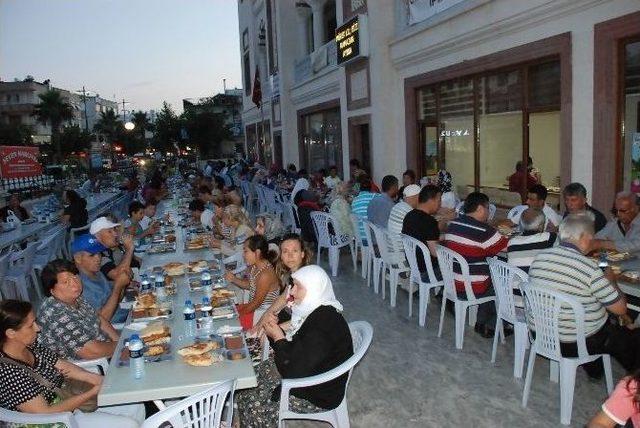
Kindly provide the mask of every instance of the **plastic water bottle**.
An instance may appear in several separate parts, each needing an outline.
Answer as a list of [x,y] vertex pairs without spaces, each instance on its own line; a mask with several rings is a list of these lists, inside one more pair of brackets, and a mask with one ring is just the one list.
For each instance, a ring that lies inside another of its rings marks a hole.
[[190,300],[186,300],[183,312],[185,324],[185,337],[191,337],[195,336],[196,324],[195,317],[196,319],[195,308]]
[[166,296],[165,281],[164,277],[162,274],[158,274],[155,278],[155,284],[154,282],[156,292],[156,296],[158,300],[163,301],[166,299],[167,295]]
[[201,275],[201,282],[203,293],[209,297],[212,293],[212,280],[211,275],[208,271],[204,271]]
[[151,286],[151,285],[148,279],[147,280],[146,277],[141,281],[140,290],[142,292],[147,292],[150,290]]
[[130,368],[132,374],[135,379],[139,379],[143,377],[145,373],[144,343],[143,343],[138,334],[134,334],[130,337],[128,346],[129,350],[129,354]]
[[209,298],[205,296],[202,299],[202,304],[200,310],[200,326],[201,330],[208,334],[210,333],[213,326],[213,321],[210,316],[212,311],[212,306]]

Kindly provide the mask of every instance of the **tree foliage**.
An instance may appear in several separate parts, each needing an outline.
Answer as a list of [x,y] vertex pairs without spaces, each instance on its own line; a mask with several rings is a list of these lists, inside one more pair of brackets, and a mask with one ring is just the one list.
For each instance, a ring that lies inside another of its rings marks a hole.
[[51,124],[52,142],[55,148],[55,153],[58,161],[61,161],[62,155],[60,141],[60,128],[63,123],[73,118],[73,108],[62,96],[60,92],[54,89],[51,89],[39,95],[40,102],[35,107],[32,115],[36,117],[39,122],[45,125]]
[[222,155],[221,144],[223,141],[232,139],[232,133],[229,127],[225,122],[225,116],[223,113],[214,111],[214,104],[212,99],[208,99],[191,108],[188,108],[181,116],[182,125],[186,131],[188,143],[198,149],[203,156],[218,156]]
[[32,129],[30,126],[23,124],[6,123],[0,120],[0,145],[20,146],[33,144],[32,137]]
[[78,125],[73,125],[64,127],[60,136],[62,154],[66,156],[74,152],[78,152],[88,150],[93,139],[93,135],[85,130],[80,128]]
[[116,136],[120,134],[124,129],[123,123],[116,114],[113,109],[108,109],[100,113],[100,117],[94,126],[94,131],[98,133],[103,135],[108,143],[112,143],[116,140]]
[[153,147],[161,152],[174,151],[174,142],[179,142],[180,140],[181,123],[180,119],[173,110],[170,104],[165,101],[162,108],[158,113],[156,117],[153,141]]

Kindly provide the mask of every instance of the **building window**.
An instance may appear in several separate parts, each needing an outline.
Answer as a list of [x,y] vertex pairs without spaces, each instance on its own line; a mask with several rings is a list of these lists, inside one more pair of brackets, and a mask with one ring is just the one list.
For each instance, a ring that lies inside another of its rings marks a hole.
[[335,165],[341,171],[341,145],[341,134],[340,111],[338,107],[301,116],[302,140],[302,151],[301,162],[309,172],[313,172],[323,169],[327,169],[331,166]]
[[308,54],[314,51],[314,45],[313,22],[313,13],[311,13],[307,16],[306,29],[306,40],[307,44],[306,49],[306,53]]
[[324,5],[323,12],[323,17],[324,37],[323,44],[327,43],[332,40],[335,36],[335,31],[337,27],[336,14],[336,5],[335,1],[329,1]]
[[[527,189],[509,192],[509,176],[514,173],[518,162],[528,166],[533,174],[553,192],[559,192],[560,160],[560,65],[558,60],[546,60],[545,62],[519,65],[506,70],[494,71],[443,82],[419,89],[417,95],[420,137],[419,154],[423,175],[433,175],[440,169],[446,169],[452,174],[456,191],[463,197],[472,190],[479,189],[487,193],[501,205],[515,205]],[[527,160],[532,157],[532,164]]]
[[250,52],[249,45],[249,36],[248,29],[244,29],[242,37],[243,57],[243,82],[245,90],[245,96],[250,96],[252,87],[251,76]]
[[623,77],[623,91],[621,99],[622,105],[622,118],[621,125],[622,135],[620,151],[622,164],[622,189],[640,193],[640,37],[633,40],[629,40],[623,43],[624,58]]
[[267,9],[266,10],[267,15],[268,53],[270,75],[278,72],[278,58],[277,37],[276,0],[268,0],[266,4]]

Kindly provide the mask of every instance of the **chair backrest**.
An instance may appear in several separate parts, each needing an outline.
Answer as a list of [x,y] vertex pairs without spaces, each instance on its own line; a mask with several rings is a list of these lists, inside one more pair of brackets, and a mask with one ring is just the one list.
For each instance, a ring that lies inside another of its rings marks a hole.
[[391,265],[395,264],[395,260],[392,259],[391,254],[388,243],[388,234],[386,230],[381,228],[373,223],[369,222],[369,226],[372,231],[381,256],[385,263]]
[[298,226],[298,222],[295,205],[289,202],[282,202],[283,209],[285,226],[295,233],[300,233],[300,227]]
[[58,426],[63,423],[68,428],[79,428],[72,412],[67,412],[43,414],[24,413],[0,408],[0,422],[30,426],[35,425],[51,424],[54,426]]
[[12,253],[11,263],[17,266],[23,266],[26,272],[30,271],[37,250],[40,242],[29,242],[26,248],[22,250],[17,253]]
[[454,265],[458,263],[463,280],[466,297],[469,301],[475,300],[475,294],[473,293],[469,270],[469,265],[462,255],[448,248],[438,244],[436,250],[438,262],[442,274],[445,291],[450,297],[458,300],[455,283]]
[[[220,424],[227,399],[232,401],[235,388],[235,380],[231,380],[219,384],[202,392],[195,394],[180,401],[155,414],[144,421],[140,428],[156,428],[169,423],[175,428],[219,428]],[[228,426],[231,426],[233,407],[231,401],[227,407],[227,418]]]
[[37,255],[45,256],[46,260],[50,260],[55,252],[56,251],[58,236],[59,231],[55,231],[55,232],[43,237],[43,239],[38,242],[38,246],[36,252]]
[[429,249],[424,243],[412,237],[402,233],[401,236],[405,254],[411,270],[411,276],[412,280],[418,283],[423,282],[419,268],[418,261],[418,257],[422,258],[426,267],[430,283],[434,283],[438,281],[435,275]]
[[521,269],[500,260],[496,257],[489,257],[487,260],[490,270],[492,282],[495,291],[498,310],[498,316],[513,324],[516,320],[516,313],[513,290],[514,287],[519,287],[528,281],[528,274]]
[[510,209],[508,213],[507,214],[507,219],[514,223],[517,225],[519,223],[514,220],[527,208],[527,206],[519,205]]
[[[323,247],[328,247],[332,246],[332,236],[340,236],[340,231],[337,223],[330,214],[319,211],[312,211],[310,214],[314,227],[318,244]],[[330,223],[335,234],[330,233],[329,227]]]
[[525,312],[529,325],[533,324],[536,333],[534,345],[536,352],[545,357],[556,360],[561,358],[559,322],[560,317],[567,320],[567,310],[572,311],[574,316],[577,349],[579,358],[583,358],[589,355],[586,348],[584,324],[585,315],[584,309],[577,299],[567,294],[538,285],[531,281],[522,289],[524,297]]
[[353,214],[349,214],[350,219],[354,233],[354,237],[356,241],[357,244],[361,246],[366,246],[364,242],[360,233],[362,220],[357,216]]
[[[376,244],[377,242],[374,233],[372,229],[372,224],[368,220],[360,219],[363,225],[367,242],[367,246],[368,244],[372,250],[371,253],[374,258],[381,258],[380,250],[378,249]],[[359,235],[359,232],[355,233]]]

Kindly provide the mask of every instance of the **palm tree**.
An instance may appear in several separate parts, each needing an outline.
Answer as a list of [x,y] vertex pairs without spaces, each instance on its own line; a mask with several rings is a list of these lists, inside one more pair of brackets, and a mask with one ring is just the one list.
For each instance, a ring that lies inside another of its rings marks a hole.
[[147,116],[147,113],[142,111],[138,111],[133,113],[132,117],[132,121],[135,125],[135,129],[139,134],[142,141],[144,141],[145,137],[145,131],[151,130],[151,124]]
[[108,143],[112,143],[114,138],[123,126],[122,122],[120,120],[113,109],[108,109],[105,111],[100,113],[100,117],[94,126],[94,131],[103,134],[106,138]]
[[51,137],[54,144],[57,160],[58,161],[62,160],[59,134],[62,123],[73,118],[73,108],[67,101],[63,99],[59,91],[51,89],[39,95],[40,103],[36,105],[32,114],[41,123],[46,126],[49,122],[51,126]]

